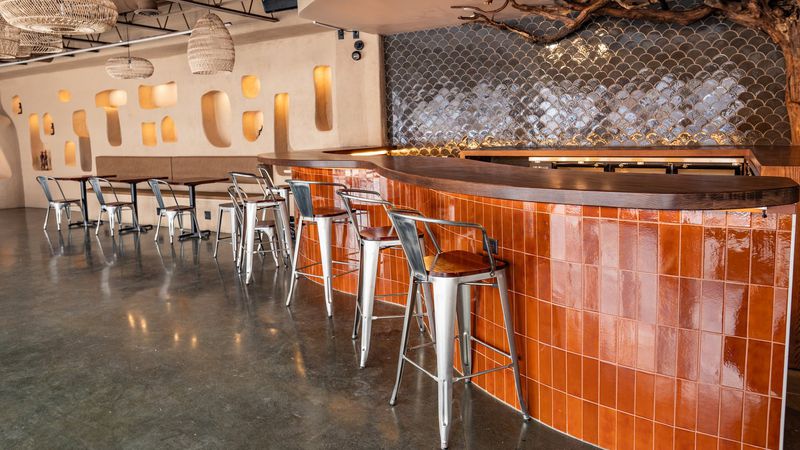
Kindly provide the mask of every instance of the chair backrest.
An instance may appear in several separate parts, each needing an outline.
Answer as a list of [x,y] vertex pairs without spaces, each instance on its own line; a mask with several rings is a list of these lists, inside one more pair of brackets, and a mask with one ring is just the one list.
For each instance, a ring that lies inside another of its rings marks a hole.
[[244,224],[244,215],[243,206],[248,199],[247,193],[240,188],[235,184],[228,187],[227,191],[232,203],[233,203],[236,216],[239,224]]
[[349,189],[346,185],[339,183],[313,181],[297,180],[287,180],[293,195],[299,212],[302,217],[314,217],[314,209],[313,198],[311,190],[311,186],[326,187],[337,189]]
[[[50,203],[54,202],[54,198],[50,190],[49,181],[51,180],[55,181],[58,186],[58,182],[50,177],[42,176],[37,176],[36,178],[41,187],[48,202]],[[62,194],[63,197],[63,191]],[[60,185],[59,188],[60,190]]]
[[399,239],[407,260],[412,277],[425,282],[428,278],[428,272],[425,265],[424,256],[425,255],[422,241],[419,237],[419,233],[417,225],[420,219],[425,218],[420,212],[406,209],[390,209],[388,213]]
[[268,199],[272,201],[276,201],[280,193],[277,189],[273,179],[271,175],[272,170],[272,166],[268,166],[263,164],[259,164],[258,171],[260,176],[264,182],[265,194],[265,199]]
[[177,199],[171,184],[165,180],[157,179],[149,179],[148,183],[154,195],[157,202],[158,212],[166,208],[165,202],[163,196],[162,189],[161,191],[162,186],[169,190],[171,196],[176,206],[178,205]]
[[234,186],[242,192],[246,192],[244,188],[247,184],[257,186],[264,199],[268,199],[270,191],[267,186],[267,180],[260,176],[252,173],[240,172],[230,172],[229,176]]
[[358,220],[358,216],[354,212],[358,206],[382,206],[386,213],[395,206],[383,198],[379,192],[359,189],[340,189],[337,193],[341,199],[349,217],[351,224],[355,228],[357,240],[361,243],[361,235],[360,231],[364,228]]
[[100,205],[105,206],[106,204],[102,190],[104,184],[111,188],[112,193],[116,201],[117,199],[113,186],[109,180],[103,178],[95,177],[90,177],[89,181]]

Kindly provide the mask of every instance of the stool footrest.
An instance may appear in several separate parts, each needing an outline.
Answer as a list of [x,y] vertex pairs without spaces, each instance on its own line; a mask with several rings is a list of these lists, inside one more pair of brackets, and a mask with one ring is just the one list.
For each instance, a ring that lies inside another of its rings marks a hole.
[[[509,353],[499,349],[490,344],[487,343],[475,337],[470,337],[470,341],[476,342],[476,343],[488,348],[510,359],[512,357]],[[460,339],[460,337],[456,337],[456,339]]]
[[495,371],[502,370],[513,367],[513,365],[511,364],[506,365],[486,370],[465,376],[452,377],[454,382],[465,380],[484,375]]

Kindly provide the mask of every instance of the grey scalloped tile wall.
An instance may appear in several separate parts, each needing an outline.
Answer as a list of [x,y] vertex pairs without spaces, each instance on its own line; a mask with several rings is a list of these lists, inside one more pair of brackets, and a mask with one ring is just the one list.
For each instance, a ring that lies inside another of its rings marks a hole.
[[[712,17],[689,27],[608,18],[595,21],[576,34],[550,46],[531,44],[514,35],[476,25],[469,25],[386,36],[384,40],[389,139],[393,145],[411,148],[413,153],[454,156],[463,147],[512,145],[521,146],[600,145],[789,144],[790,130],[784,102],[785,70],[781,51],[765,34]],[[516,22],[537,33],[552,32],[554,24],[537,18],[527,18]]]

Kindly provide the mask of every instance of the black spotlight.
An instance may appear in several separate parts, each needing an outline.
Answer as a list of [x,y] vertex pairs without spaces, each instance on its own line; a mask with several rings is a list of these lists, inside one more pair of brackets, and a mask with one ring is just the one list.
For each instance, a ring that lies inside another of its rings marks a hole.
[[354,42],[354,48],[359,51],[363,50],[365,45],[363,41],[362,40],[358,40]]
[[362,56],[361,52],[357,50],[353,52],[351,56],[354,61],[358,61],[361,60]]

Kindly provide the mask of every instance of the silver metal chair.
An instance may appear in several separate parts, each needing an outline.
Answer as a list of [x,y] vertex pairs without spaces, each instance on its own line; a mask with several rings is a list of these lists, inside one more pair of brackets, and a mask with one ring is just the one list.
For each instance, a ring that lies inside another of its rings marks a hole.
[[264,181],[265,193],[265,198],[283,199],[279,206],[281,217],[280,219],[282,231],[283,248],[285,253],[284,257],[287,264],[292,260],[292,250],[293,246],[291,226],[290,224],[291,218],[291,205],[289,201],[289,196],[292,192],[287,185],[277,186],[274,181],[271,175],[272,167],[262,164],[258,164],[258,172],[260,176]]
[[[406,294],[389,294],[379,295],[375,294],[380,256],[382,250],[401,247],[401,243],[392,226],[366,226],[361,224],[363,216],[357,213],[365,211],[365,207],[377,207],[387,212],[395,206],[383,198],[379,192],[357,189],[344,189],[337,192],[342,201],[351,223],[360,250],[358,288],[352,339],[358,338],[359,325],[361,326],[360,367],[365,367],[369,352],[372,321],[378,319],[400,318],[404,316],[373,316],[375,297],[401,296]],[[433,300],[429,285],[423,285],[425,290],[424,300],[432,335],[434,335]],[[425,329],[422,321],[422,303],[418,303],[417,317],[421,332]],[[419,238],[424,237],[420,233]]]
[[[178,201],[173,188],[169,182],[159,179],[149,179],[148,183],[156,198],[158,221],[154,238],[154,241],[158,241],[159,233],[163,218],[166,217],[167,221],[169,236],[169,241],[171,245],[174,239],[175,223],[175,219],[177,218],[180,231],[183,231],[183,215],[188,213],[196,228],[199,229],[199,225],[197,221],[196,212],[194,207],[187,205],[181,205]],[[168,190],[174,204],[167,206],[162,191],[162,187]]]
[[[438,382],[438,410],[441,447],[447,448],[452,412],[452,383],[508,368],[513,370],[519,404],[524,420],[530,419],[522,392],[506,276],[507,263],[494,258],[490,251],[486,255],[459,250],[455,251],[443,251],[430,229],[430,225],[476,229],[480,231],[485,249],[491,249],[489,238],[483,226],[474,223],[458,222],[427,218],[417,211],[394,209],[388,212],[407,258],[411,276],[395,384],[389,405],[395,405],[405,362],[421,368],[407,356],[409,330],[416,299],[415,293],[420,284],[432,284],[436,306],[435,311],[436,348],[437,370],[435,375],[422,370]],[[472,286],[483,286],[496,287],[499,291],[509,350],[505,352],[478,339],[472,335],[471,315],[471,290]],[[472,372],[472,342],[485,346],[510,359],[510,364],[476,373]],[[457,317],[458,335],[462,372],[461,376],[453,377],[453,353],[454,349],[453,330]],[[431,256],[425,256],[424,248],[418,236],[419,224],[423,225],[436,253]]]
[[[352,270],[333,275],[333,264],[340,264],[349,265],[349,262],[339,261],[334,261],[332,254],[332,237],[334,221],[348,221],[348,212],[341,208],[326,206],[315,206],[312,199],[311,187],[335,189],[348,189],[344,184],[313,181],[290,180],[289,185],[294,196],[299,215],[296,226],[295,248],[293,258],[289,292],[287,296],[286,307],[290,306],[297,280],[300,275],[323,279],[325,300],[328,318],[333,316],[332,304],[333,296],[332,280],[337,277],[356,271]],[[305,222],[312,222],[316,224],[319,238],[320,252],[320,262],[311,264],[301,267],[297,266],[299,250]],[[322,276],[301,271],[317,265],[322,265]]]
[[[277,255],[282,252],[280,245],[276,245],[276,237],[277,231],[276,222],[269,220],[261,220],[256,222],[251,230],[245,230],[244,207],[248,200],[248,194],[237,186],[229,186],[228,193],[234,206],[234,210],[239,227],[236,233],[241,237],[238,241],[237,252],[237,261],[241,261],[244,250],[245,234],[249,232],[255,233],[259,241],[263,244],[261,233],[266,234],[270,248],[268,252],[272,254],[276,266],[280,264]],[[263,247],[257,251],[257,253],[264,253]]]
[[[122,210],[127,209],[131,210],[132,221],[137,233],[140,232],[135,206],[131,201],[127,202],[120,201],[112,184],[109,180],[97,177],[91,177],[89,181],[94,191],[100,206],[97,225],[95,233],[97,235],[101,226],[103,213],[107,213],[109,221],[110,232],[111,236],[114,236],[115,227],[122,223]],[[102,191],[103,185],[110,189],[114,199],[113,203],[106,201]]]
[[[55,210],[55,218],[57,230],[61,230],[62,213],[66,212],[68,223],[71,217],[70,213],[72,208],[76,206],[83,214],[81,199],[68,199],[66,198],[58,180],[52,177],[42,176],[37,176],[37,180],[41,187],[48,202],[48,206],[43,228],[46,230],[51,209]],[[54,196],[50,189],[50,183],[55,184],[60,195],[60,199]]]
[[[219,243],[222,240],[230,240],[233,252],[234,261],[237,256],[237,230],[240,226],[237,222],[235,205],[232,203],[222,203],[218,205],[218,219],[216,231],[216,235],[214,247],[213,258],[217,259]],[[231,223],[231,231],[229,237],[221,237],[221,231],[224,213],[228,213],[230,215]]]

